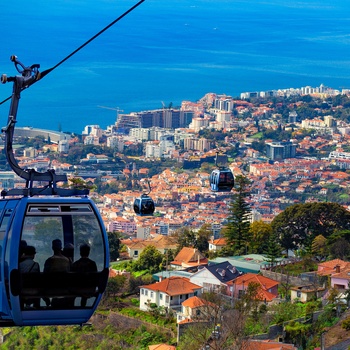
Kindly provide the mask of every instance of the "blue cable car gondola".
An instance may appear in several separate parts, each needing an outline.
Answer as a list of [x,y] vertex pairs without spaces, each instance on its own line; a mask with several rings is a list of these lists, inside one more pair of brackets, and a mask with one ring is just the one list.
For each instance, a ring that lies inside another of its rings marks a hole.
[[[13,55],[11,59],[21,75],[7,78],[3,74],[1,82],[14,82],[8,124],[3,130],[5,134],[5,147],[7,160],[12,169],[17,175],[26,180],[26,188],[2,191],[0,203],[0,249],[1,253],[0,280],[0,326],[16,326],[82,324],[88,321],[99,303],[107,283],[109,271],[109,263],[108,240],[101,216],[92,200],[87,197],[88,190],[58,188],[55,183],[68,180],[65,174],[57,174],[52,170],[40,173],[32,169],[23,169],[18,165],[13,153],[12,143],[20,93],[39,79],[39,65],[25,66]],[[44,187],[36,189],[33,184],[40,181],[49,183]],[[69,254],[64,255],[65,247],[69,248]]]
[[150,191],[151,193],[151,188],[149,180],[147,183],[148,183],[149,192],[145,194],[143,194],[138,198],[136,198],[133,205],[134,211],[137,215],[144,216],[152,216],[155,210],[155,205],[153,200],[149,195]]
[[[220,167],[220,168],[213,170],[210,176],[210,186],[212,191],[217,192],[230,192],[234,186],[234,176],[231,170],[227,168]],[[217,167],[217,162],[218,154],[216,156],[216,161],[215,163]]]
[[147,194],[142,194],[141,197],[135,199],[133,207],[134,207],[134,211],[137,215],[144,216],[152,216],[155,210],[155,206],[154,202],[151,197]]
[[230,192],[234,186],[234,177],[232,171],[229,169],[216,169],[214,170],[213,170],[210,176],[210,182],[211,190],[215,192]]

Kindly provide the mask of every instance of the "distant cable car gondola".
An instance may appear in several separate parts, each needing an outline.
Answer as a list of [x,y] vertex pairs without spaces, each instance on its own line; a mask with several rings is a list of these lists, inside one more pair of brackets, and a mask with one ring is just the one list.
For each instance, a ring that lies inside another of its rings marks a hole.
[[136,214],[142,216],[152,216],[155,210],[155,205],[153,200],[149,195],[149,194],[151,190],[149,182],[148,181],[149,191],[147,194],[143,194],[138,198],[135,199],[133,207]]
[[[210,176],[210,186],[212,191],[217,192],[230,192],[234,186],[234,176],[231,170],[227,168],[222,167],[218,167],[220,168],[213,170]],[[216,154],[216,165],[217,167],[217,162],[218,154]]]
[[151,197],[146,194],[142,194],[141,197],[135,199],[134,204],[134,211],[137,215],[144,216],[150,216],[154,214],[155,208],[154,202]]

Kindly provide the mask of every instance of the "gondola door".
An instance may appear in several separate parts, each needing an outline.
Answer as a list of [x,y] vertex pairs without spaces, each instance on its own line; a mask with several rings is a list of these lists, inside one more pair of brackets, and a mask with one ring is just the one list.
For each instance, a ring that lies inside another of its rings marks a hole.
[[13,326],[13,310],[12,306],[10,302],[9,291],[9,280],[10,268],[17,268],[17,266],[10,266],[11,256],[10,250],[12,238],[12,232],[9,231],[8,228],[14,215],[16,211],[16,208],[20,200],[18,199],[13,199],[11,200],[0,200],[0,239],[1,243],[0,248],[0,259],[1,263],[0,270],[0,284],[1,288],[0,303],[1,310],[0,311],[0,327]]

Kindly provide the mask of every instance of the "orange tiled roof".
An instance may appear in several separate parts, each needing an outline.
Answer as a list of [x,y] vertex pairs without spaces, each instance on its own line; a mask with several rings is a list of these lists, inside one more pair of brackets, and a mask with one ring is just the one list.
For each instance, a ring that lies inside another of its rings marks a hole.
[[320,275],[330,275],[336,272],[335,268],[337,267],[335,266],[339,266],[341,272],[344,268],[350,267],[350,263],[342,260],[340,259],[334,259],[329,261],[323,262],[318,264],[318,269],[317,273]]
[[185,319],[177,323],[180,324],[184,324],[196,322],[194,321],[190,318],[185,318]]
[[143,288],[155,291],[159,291],[167,294],[170,296],[174,296],[182,294],[187,294],[192,293],[197,290],[202,288],[200,286],[190,282],[188,278],[173,276],[153,284],[147,285],[142,286]]
[[198,257],[200,261],[201,260],[205,259],[205,258],[197,249],[188,247],[185,247],[181,249],[181,250],[177,255],[174,260],[174,262],[183,263],[198,262]]
[[263,286],[264,286],[265,291],[279,284],[279,282],[269,278],[265,277],[264,276],[252,273],[248,273],[238,277],[235,281],[236,284],[243,284],[243,280],[246,285],[252,282],[254,282],[258,283]]
[[269,340],[261,340],[263,341],[257,340],[248,340],[245,349],[248,350],[297,350],[298,348],[291,344],[287,344],[273,341]]
[[212,242],[210,242],[214,245],[219,246],[223,246],[227,245],[227,242],[226,238],[225,238],[221,237],[223,238],[219,238],[215,240]]
[[230,281],[226,284],[230,285],[234,283],[236,285],[248,285],[251,283],[257,283],[261,286],[257,294],[257,299],[260,300],[272,301],[277,296],[272,293],[268,291],[270,289],[274,287],[279,284],[279,282],[269,278],[259,275],[251,273],[247,273],[238,277],[233,281]]
[[164,344],[150,345],[149,346],[149,350],[176,350],[176,348],[177,347],[166,344],[162,343]]
[[210,305],[214,307],[216,305],[204,299],[194,296],[189,298],[182,303],[183,306],[191,308],[195,308],[206,305]]
[[341,271],[342,272],[332,274],[332,277],[341,278],[341,279],[345,279],[349,280],[350,283],[350,265],[349,263],[349,267],[348,267]]

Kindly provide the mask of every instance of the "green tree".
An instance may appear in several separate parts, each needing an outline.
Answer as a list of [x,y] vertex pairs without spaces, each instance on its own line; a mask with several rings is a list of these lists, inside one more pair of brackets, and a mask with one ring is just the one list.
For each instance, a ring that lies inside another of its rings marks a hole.
[[176,231],[172,236],[175,242],[176,241],[178,245],[176,253],[177,253],[184,247],[195,247],[196,243],[196,233],[192,230],[186,227],[177,230]]
[[338,230],[346,230],[350,228],[350,213],[343,207],[339,204],[335,203],[306,203],[304,204],[296,204],[289,207],[273,219],[271,225],[274,232],[280,240],[281,245],[287,250],[296,248],[304,245],[305,238],[311,235],[311,239],[315,238],[317,235],[322,234],[326,239]]
[[244,252],[246,248],[249,241],[250,225],[250,221],[249,221],[251,210],[250,206],[247,202],[250,192],[249,188],[250,182],[247,178],[241,175],[238,175],[235,180],[236,185],[235,189],[230,206],[230,214],[228,218],[228,223],[223,231],[224,234],[227,239],[229,245],[233,246],[236,253],[240,254]]
[[126,282],[126,277],[121,275],[119,275],[108,279],[108,281],[105,292],[103,296],[102,304],[105,305],[110,303],[110,298],[117,295],[119,293],[125,288]]
[[267,243],[269,238],[272,233],[272,229],[270,224],[262,221],[263,220],[258,220],[260,221],[254,221],[250,226],[251,238],[252,238],[249,243],[249,249],[251,253],[256,253],[260,254],[265,252],[267,247]]
[[161,264],[163,259],[163,255],[153,246],[149,245],[141,252],[140,256],[136,262],[135,267],[138,271],[147,270],[152,274],[158,272],[160,269]]
[[322,235],[317,235],[314,239],[312,243],[312,251],[315,256],[318,256],[322,261],[327,255],[327,239]]
[[274,265],[277,260],[277,258],[281,256],[281,248],[279,244],[276,236],[272,233],[271,233],[268,238],[267,241],[267,245],[265,253],[266,253],[266,260],[269,264]]
[[108,237],[109,249],[110,257],[110,261],[116,261],[119,257],[120,239],[120,234],[118,233],[111,232],[107,232]]
[[350,243],[343,237],[341,237],[333,243],[330,247],[330,254],[332,258],[338,258],[343,260],[347,260],[349,258],[350,252]]
[[291,322],[285,326],[286,335],[287,339],[291,339],[292,342],[297,344],[297,345],[302,347],[302,349],[305,349],[307,339],[311,328],[311,324],[303,324],[296,321]]
[[195,246],[200,252],[205,252],[208,250],[209,246],[209,242],[210,237],[212,234],[211,225],[207,223],[203,225],[202,225],[197,234]]

